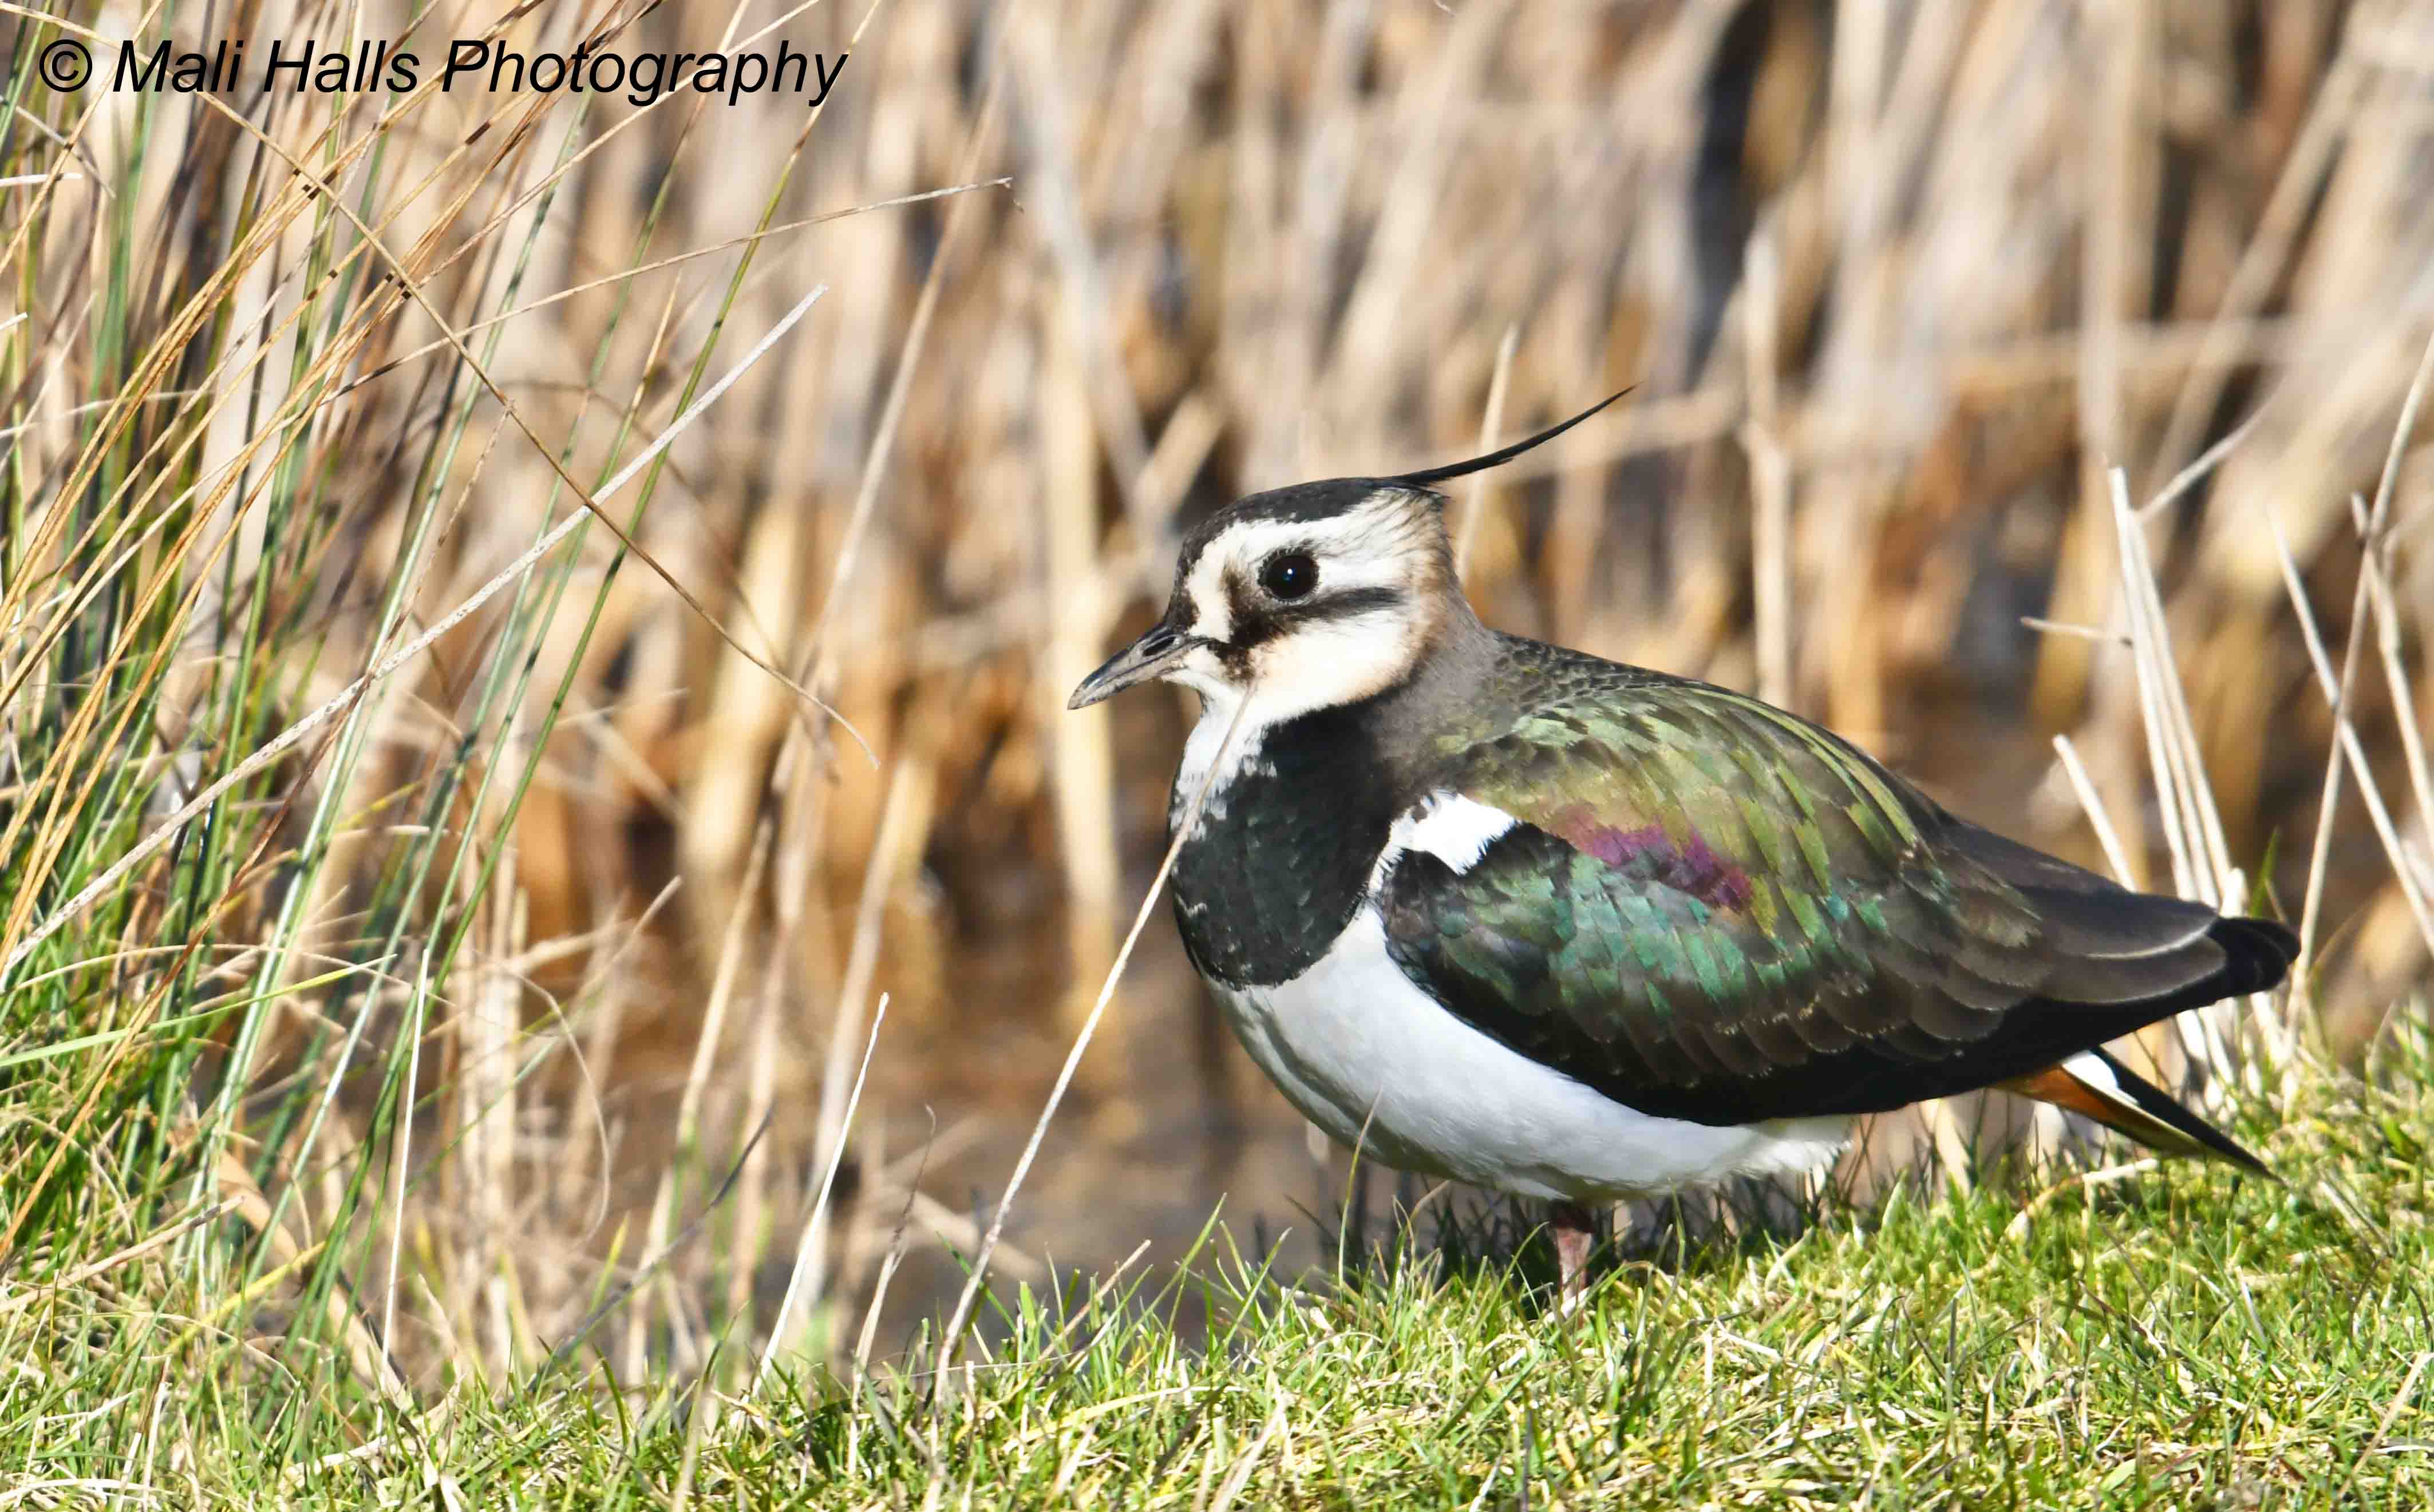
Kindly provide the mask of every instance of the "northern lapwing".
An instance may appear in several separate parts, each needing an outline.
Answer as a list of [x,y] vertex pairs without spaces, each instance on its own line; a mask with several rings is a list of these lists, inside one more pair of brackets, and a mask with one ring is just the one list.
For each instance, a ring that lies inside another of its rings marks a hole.
[[1733,690],[1495,631],[1477,619],[1458,581],[1436,484],[1500,464],[1581,422],[1600,407],[1490,455],[1399,476],[1311,482],[1241,498],[1187,534],[1164,617],[1074,689],[1075,709],[1156,678],[1191,688],[1203,705],[1172,790],[1170,829],[1207,793],[1170,875],[1174,915],[1191,960],[1223,1001],[1239,1040],[1297,1109],[1335,1139],[1392,1166],[1550,1200],[1565,1295],[1577,1297],[1590,1236],[1586,1206],[1740,1176],[1820,1169],[1843,1147],[1856,1116],[1998,1086],[2077,1112],[2163,1152],[2213,1155],[2261,1171],[2256,1158],[2100,1047],[2152,1021],[2281,982],[2297,950],[2288,929],[2180,898],[2140,893],[1959,818],[1831,731]]

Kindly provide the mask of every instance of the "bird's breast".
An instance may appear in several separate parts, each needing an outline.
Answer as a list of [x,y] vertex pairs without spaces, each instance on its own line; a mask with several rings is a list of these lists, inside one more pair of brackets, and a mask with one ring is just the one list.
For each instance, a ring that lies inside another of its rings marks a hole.
[[[1386,845],[1397,802],[1358,730],[1321,713],[1274,725],[1225,770],[1216,773],[1198,823],[1178,853],[1170,883],[1178,928],[1196,969],[1221,986],[1271,986],[1302,975],[1327,952],[1365,899],[1374,865]],[[1209,768],[1187,760],[1174,793],[1171,816],[1179,823]]]

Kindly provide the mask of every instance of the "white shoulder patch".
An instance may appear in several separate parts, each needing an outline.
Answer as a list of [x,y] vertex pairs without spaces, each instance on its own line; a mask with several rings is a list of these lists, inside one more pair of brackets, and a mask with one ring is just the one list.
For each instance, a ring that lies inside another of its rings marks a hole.
[[1475,866],[1488,846],[1518,824],[1512,814],[1460,794],[1440,792],[1430,796],[1399,818],[1390,831],[1387,857],[1409,851],[1426,852],[1444,862],[1458,875]]

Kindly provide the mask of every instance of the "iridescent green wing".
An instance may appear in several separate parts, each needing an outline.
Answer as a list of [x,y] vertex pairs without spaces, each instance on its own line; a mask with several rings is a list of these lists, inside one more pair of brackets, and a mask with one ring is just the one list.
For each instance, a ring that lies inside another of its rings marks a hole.
[[[1548,670],[1549,689],[1495,734],[1449,741],[1440,792],[1508,813],[1517,822],[1469,862],[1413,850],[1396,862],[1380,897],[1392,956],[1414,981],[1492,1037],[1637,1106],[1717,1123],[1826,1110],[1809,1093],[1823,1077],[1866,1078],[1882,1106],[2022,1073],[2114,1033],[2115,1013],[2057,1020],[2058,1006],[2144,1001],[2204,977],[2222,961],[2204,935],[2213,911],[2174,899],[2146,898],[1958,821],[1832,734],[1740,694],[1583,659]],[[2026,1006],[2047,1015],[2043,1026],[2014,1023]]]

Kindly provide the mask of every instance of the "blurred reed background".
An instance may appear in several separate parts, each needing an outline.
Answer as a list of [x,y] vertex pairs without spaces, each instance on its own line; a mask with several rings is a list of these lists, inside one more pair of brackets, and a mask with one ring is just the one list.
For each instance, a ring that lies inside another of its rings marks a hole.
[[[202,1188],[235,1194],[270,1270],[328,1255],[408,1375],[529,1362],[608,1298],[612,1358],[699,1365],[726,1317],[770,1329],[790,1283],[831,1350],[885,1275],[899,1317],[933,1307],[995,1197],[1157,858],[1166,783],[1191,713],[1180,695],[1066,715],[1071,685],[1161,605],[1176,530],[1241,491],[1465,454],[1636,384],[1623,407],[1460,493],[1452,508],[1475,600],[1497,625],[1758,691],[1853,736],[1974,818],[2104,866],[2061,735],[2143,883],[2221,890],[2235,869],[2312,933],[2311,1031],[2346,1057],[2424,994],[2427,790],[2409,700],[2425,700],[2429,453],[2393,430],[2434,317],[2434,14],[2401,3],[2190,0],[1022,4],[542,5],[523,10],[240,4],[64,12],[105,37],[506,38],[523,47],[849,49],[828,102],[561,95],[57,94],[33,82],[34,20],[0,16],[19,91],[0,173],[0,389],[9,455],[0,780],[15,1046],[234,1002],[185,1045],[164,1141],[203,1139]],[[1158,915],[1009,1228],[1003,1272],[1176,1252],[1223,1196],[1239,1232],[1309,1224],[1344,1183],[1212,1018]],[[650,562],[598,522],[211,808],[219,870],[163,841],[141,896],[26,950],[102,862],[493,579],[820,284],[828,291],[633,490],[603,503]],[[869,1045],[831,1224],[813,1211]],[[1873,1147],[1956,1148],[1957,1116],[1905,1123]],[[72,830],[101,761],[122,795],[108,825]],[[2157,510],[2143,503],[2253,416],[2217,465]],[[2346,691],[2360,763],[2335,768],[2331,680]],[[2123,526],[2106,468],[2143,510]]]

